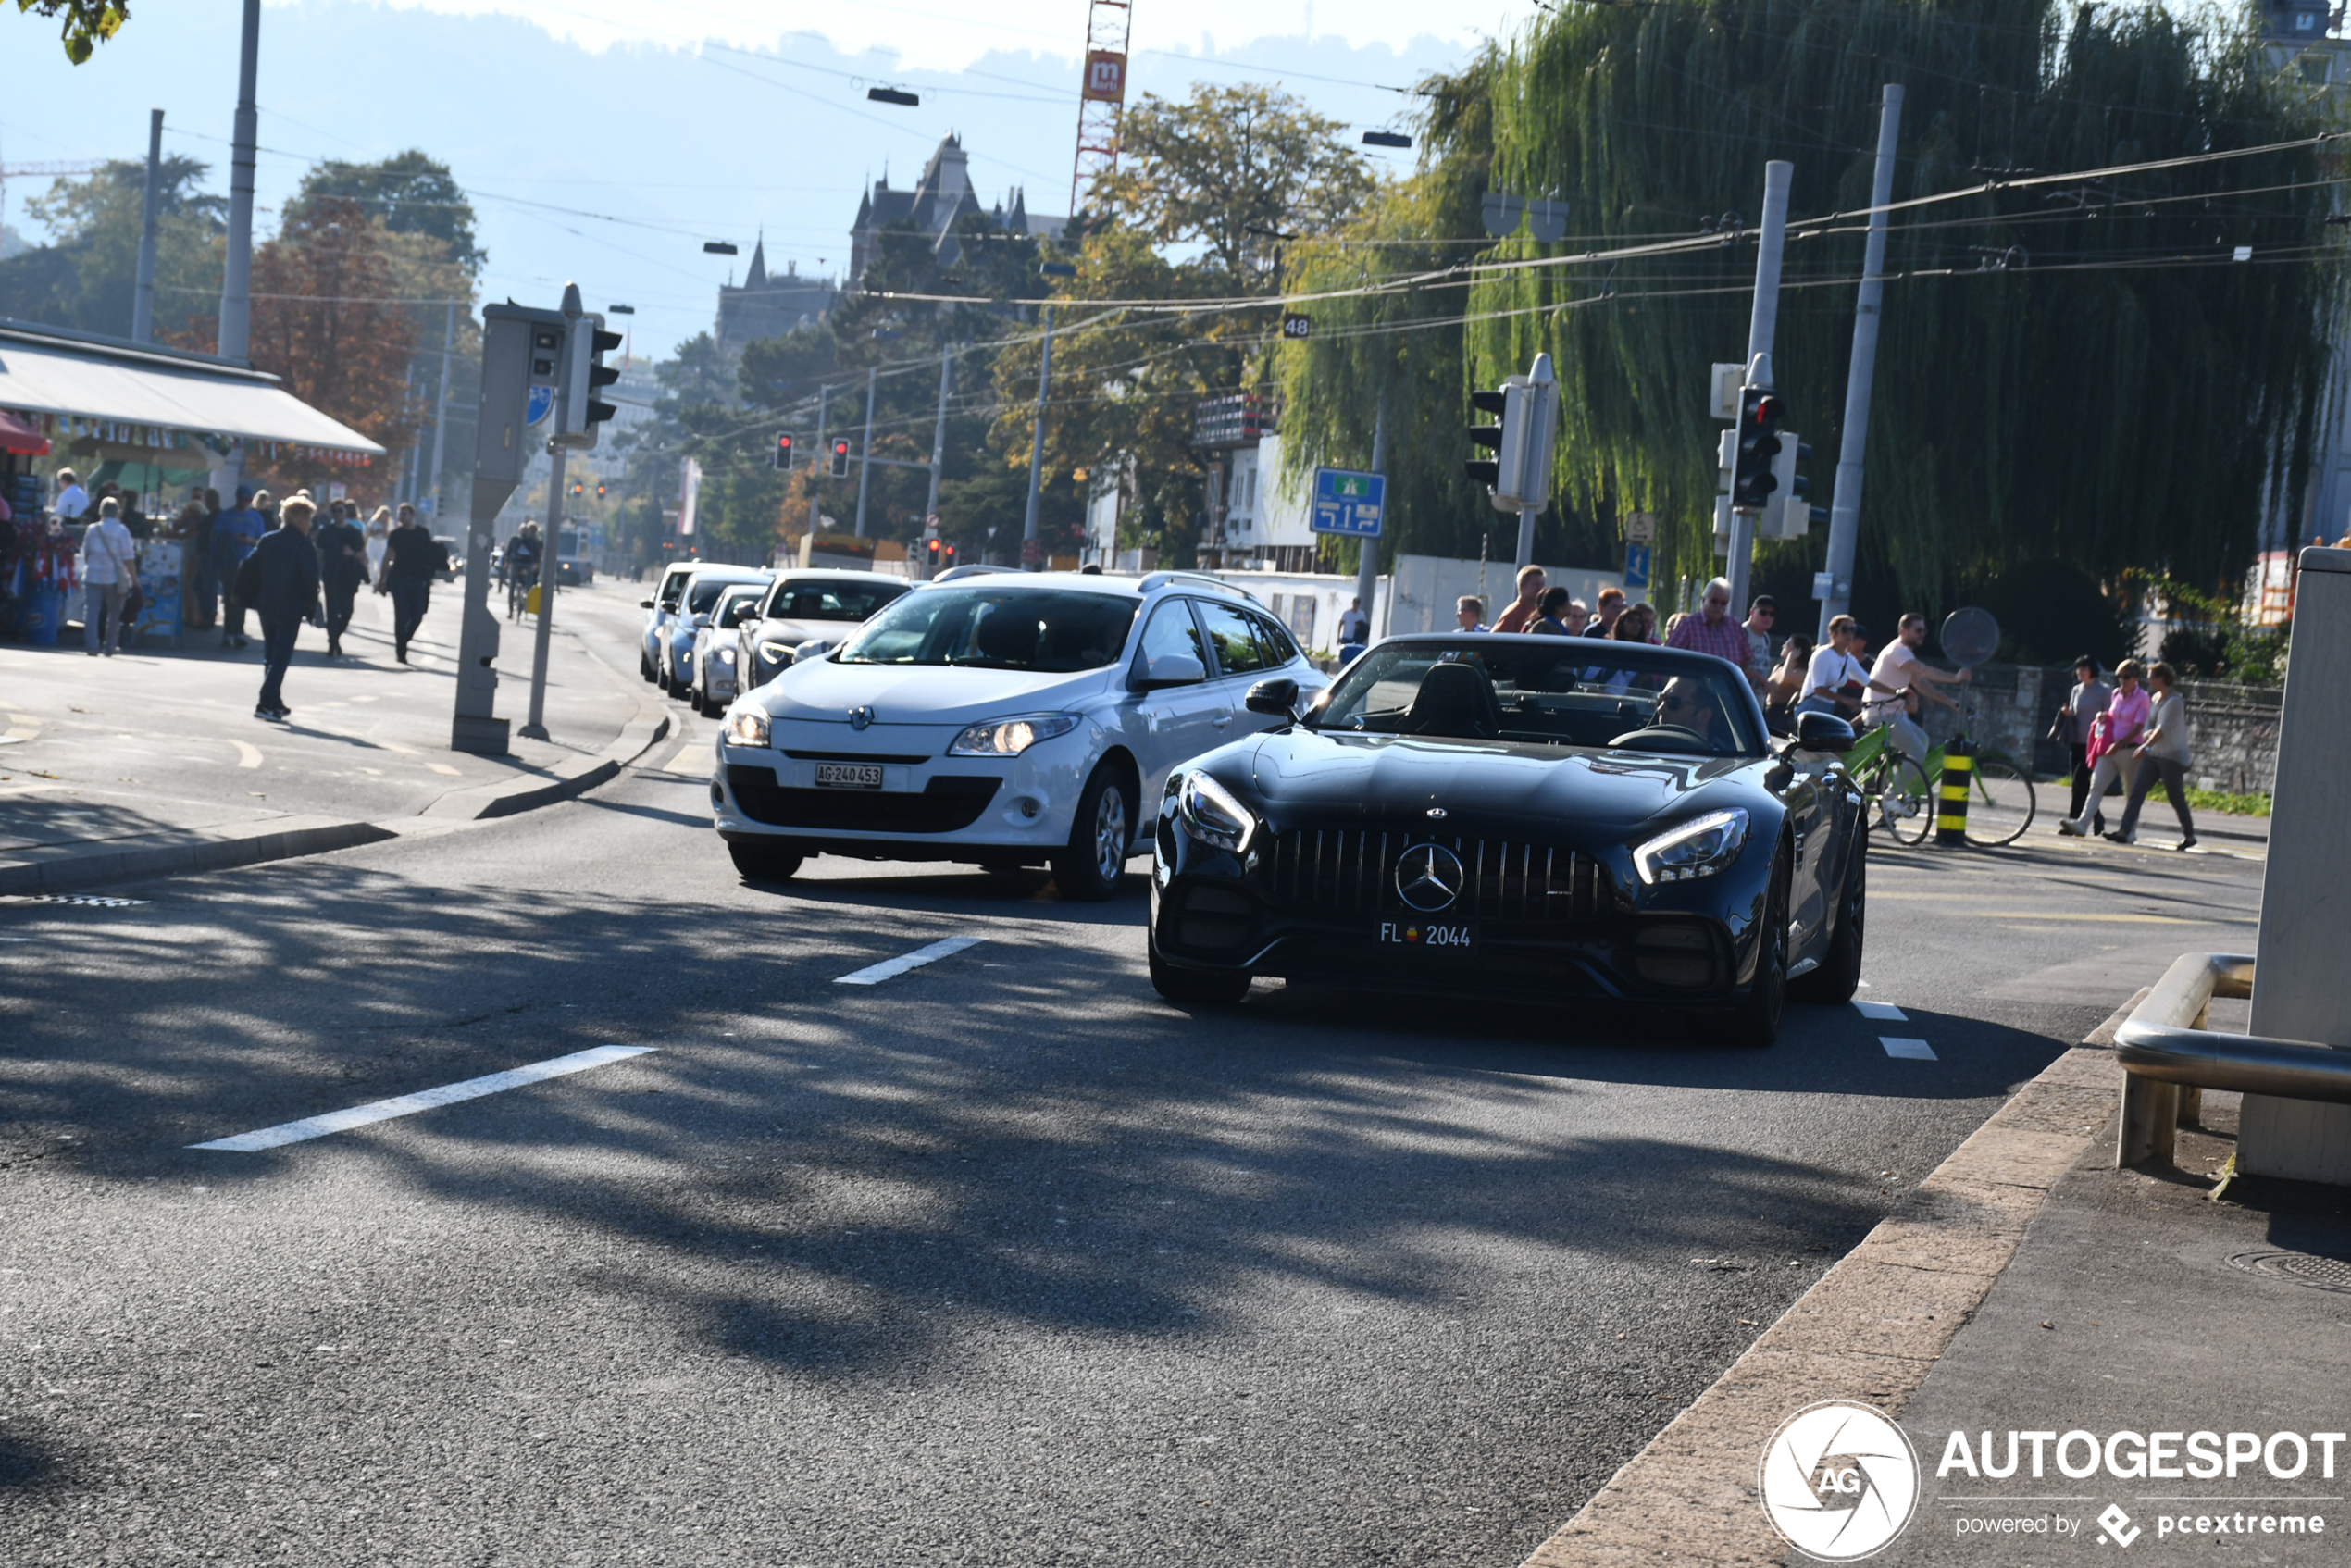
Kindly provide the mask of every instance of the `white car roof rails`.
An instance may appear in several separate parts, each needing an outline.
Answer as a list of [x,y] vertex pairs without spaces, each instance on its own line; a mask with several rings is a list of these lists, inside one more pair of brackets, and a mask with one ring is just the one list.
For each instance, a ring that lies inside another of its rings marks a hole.
[[1238,586],[1203,573],[1171,569],[1163,571],[1155,571],[1143,577],[1139,584],[1140,591],[1147,593],[1174,582],[1181,582],[1233,594],[1253,604],[1260,603],[1254,594]]
[[950,567],[929,580],[941,583],[978,575],[1008,574],[1027,575],[1022,568],[1002,566],[971,563]]

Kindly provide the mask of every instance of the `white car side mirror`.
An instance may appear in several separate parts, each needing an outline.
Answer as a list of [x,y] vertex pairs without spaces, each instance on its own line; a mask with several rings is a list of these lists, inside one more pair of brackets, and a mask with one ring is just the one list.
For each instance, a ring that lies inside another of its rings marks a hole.
[[707,628],[712,623],[711,616],[706,613],[699,613],[693,616],[691,623],[696,629]]
[[1200,683],[1206,678],[1206,668],[1197,657],[1183,653],[1161,654],[1151,660],[1139,686],[1142,690],[1149,691]]

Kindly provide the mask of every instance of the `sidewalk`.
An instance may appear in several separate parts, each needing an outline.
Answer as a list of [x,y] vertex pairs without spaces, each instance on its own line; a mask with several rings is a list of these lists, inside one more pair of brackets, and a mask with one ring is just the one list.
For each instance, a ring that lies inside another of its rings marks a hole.
[[[218,632],[189,633],[179,652],[157,646],[93,660],[78,646],[0,645],[0,895],[41,892],[133,876],[159,875],[330,850],[387,836],[403,821],[505,815],[599,783],[667,729],[666,716],[619,669],[612,653],[639,616],[634,584],[564,592],[551,642],[545,743],[516,740],[510,755],[486,758],[449,750],[460,585],[440,585],[404,666],[392,658],[389,599],[363,593],[340,661],[325,660],[323,631],[305,627],[284,687],[293,719],[276,725],[252,716],[261,674],[259,638],[243,652],[221,649]],[[529,699],[534,623],[504,623],[497,708],[519,728]]]

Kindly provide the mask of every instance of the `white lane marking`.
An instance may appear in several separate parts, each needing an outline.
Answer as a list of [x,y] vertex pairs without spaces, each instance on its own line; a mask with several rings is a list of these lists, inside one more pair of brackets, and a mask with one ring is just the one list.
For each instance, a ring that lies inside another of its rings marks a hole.
[[853,985],[871,986],[976,945],[982,939],[961,937],[943,940],[904,955],[837,977],[835,983]]
[[707,755],[711,750],[711,742],[706,737],[690,740],[678,751],[661,771],[678,773],[682,764],[698,755]]
[[659,1048],[607,1045],[487,1076],[272,1126],[253,1132],[188,1146],[193,1149],[240,1151],[264,1151],[567,1075],[652,1052]]
[[462,777],[460,770],[443,764],[436,763],[427,763],[428,767],[438,774],[453,777]]
[[1899,1007],[1892,1004],[1860,1000],[1855,1000],[1851,1004],[1865,1018],[1891,1021],[1907,1021],[1907,1015]]
[[1925,1039],[1893,1037],[1881,1037],[1881,1045],[1889,1057],[1907,1060],[1935,1061],[1939,1058]]
[[241,740],[231,740],[238,753],[238,765],[241,768],[256,769],[261,766],[263,759],[262,753],[250,743]]

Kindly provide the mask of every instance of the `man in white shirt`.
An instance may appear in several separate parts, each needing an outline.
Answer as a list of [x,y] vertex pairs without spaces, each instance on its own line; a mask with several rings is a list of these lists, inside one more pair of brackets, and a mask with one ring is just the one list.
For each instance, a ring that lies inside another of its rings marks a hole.
[[119,502],[110,497],[100,504],[98,519],[85,529],[82,547],[85,592],[85,651],[92,656],[113,656],[123,635],[122,612],[136,576],[136,544],[119,516]]
[[51,510],[61,521],[71,522],[80,519],[89,507],[88,495],[71,468],[60,468],[55,477],[59,488]]
[[1350,600],[1350,607],[1338,617],[1338,631],[1341,643],[1362,644],[1369,641],[1370,618],[1362,610],[1360,598]]
[[1924,616],[1913,612],[1901,617],[1897,637],[1882,651],[1869,677],[1870,696],[1863,716],[1870,724],[1885,724],[1895,745],[1915,762],[1923,763],[1927,748],[1925,733],[1908,710],[1903,695],[1908,691],[1947,708],[1957,708],[1957,703],[1934,689],[1942,684],[1970,681],[1972,673],[1965,668],[1954,674],[1933,668],[1917,656],[1926,633]]

